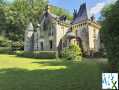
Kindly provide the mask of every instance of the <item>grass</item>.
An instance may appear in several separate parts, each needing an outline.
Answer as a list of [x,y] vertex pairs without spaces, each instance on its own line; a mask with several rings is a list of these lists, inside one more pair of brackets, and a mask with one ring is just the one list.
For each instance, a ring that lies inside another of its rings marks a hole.
[[0,55],[0,90],[101,90],[101,74],[103,71],[100,65],[100,62],[97,62],[97,60],[91,60],[85,59],[83,62],[79,63],[73,63],[69,61],[56,60],[50,59],[52,60],[44,59],[35,59],[23,58],[17,57],[13,55]]

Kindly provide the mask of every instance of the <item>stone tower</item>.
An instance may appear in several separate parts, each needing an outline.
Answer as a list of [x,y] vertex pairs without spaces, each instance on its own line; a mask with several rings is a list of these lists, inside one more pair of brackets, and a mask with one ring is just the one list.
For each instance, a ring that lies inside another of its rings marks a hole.
[[33,50],[33,35],[34,31],[33,24],[30,22],[27,27],[26,31],[25,32],[25,36],[24,49],[25,51],[29,51]]
[[90,16],[89,11],[88,13],[88,8],[86,7],[86,3],[83,3],[80,7],[78,13],[75,9],[73,21],[71,22],[73,31],[76,35],[76,37],[80,38],[83,50],[84,53],[89,54],[91,52],[98,52],[100,48],[100,37],[99,32],[100,28],[101,28],[99,24],[95,21],[94,16]]

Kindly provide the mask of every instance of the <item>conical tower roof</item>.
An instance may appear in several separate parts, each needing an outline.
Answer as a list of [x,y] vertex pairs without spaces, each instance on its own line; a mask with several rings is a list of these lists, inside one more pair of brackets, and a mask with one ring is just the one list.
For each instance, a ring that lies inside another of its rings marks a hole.
[[89,14],[88,10],[86,6],[86,3],[85,3],[81,4],[81,5],[78,12],[77,13],[72,22],[72,24],[76,24],[81,22],[82,21],[88,20],[89,18]]

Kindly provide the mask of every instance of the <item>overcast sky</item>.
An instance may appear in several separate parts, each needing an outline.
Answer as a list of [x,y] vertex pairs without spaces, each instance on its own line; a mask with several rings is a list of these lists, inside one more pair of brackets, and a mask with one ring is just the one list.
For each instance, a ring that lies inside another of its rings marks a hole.
[[71,13],[73,10],[74,9],[79,9],[80,5],[82,4],[80,3],[86,2],[87,6],[90,11],[90,13],[95,15],[97,19],[100,17],[100,13],[103,7],[108,4],[113,3],[117,0],[49,0],[49,2],[50,4],[64,8],[70,11]]

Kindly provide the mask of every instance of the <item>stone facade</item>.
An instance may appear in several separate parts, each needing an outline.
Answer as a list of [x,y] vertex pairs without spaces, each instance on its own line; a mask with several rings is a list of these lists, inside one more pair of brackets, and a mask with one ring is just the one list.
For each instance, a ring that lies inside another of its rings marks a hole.
[[[100,30],[100,26],[94,19],[94,17],[89,17],[88,14],[87,8],[85,3],[81,5],[79,10],[78,12],[74,11],[74,16],[73,20],[69,22],[70,21],[66,20],[65,16],[61,16],[61,17],[55,15],[51,13],[50,13],[49,9],[43,12],[42,17],[41,15],[41,20],[40,20],[38,25],[34,28],[31,22],[30,24],[29,24],[25,33],[25,41],[24,50],[27,51],[33,50],[46,51],[56,51],[61,50],[65,47],[67,47],[71,44],[77,44],[82,48],[83,52],[88,54],[92,51],[94,52],[98,52],[100,48],[100,33],[99,35]],[[63,17],[63,19],[60,18]]]

